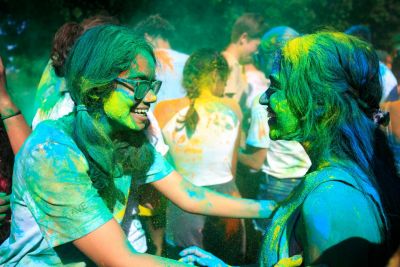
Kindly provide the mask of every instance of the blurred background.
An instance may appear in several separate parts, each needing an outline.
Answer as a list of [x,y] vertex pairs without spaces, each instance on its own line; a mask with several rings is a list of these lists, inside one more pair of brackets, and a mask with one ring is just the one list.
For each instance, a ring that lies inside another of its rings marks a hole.
[[59,27],[67,21],[74,21],[79,22],[83,19],[96,14],[105,14],[117,17],[121,23],[132,27],[139,21],[149,15],[158,13],[172,23],[176,29],[176,34],[172,42],[172,47],[177,50],[189,54],[199,47],[209,47],[221,50],[228,44],[231,26],[236,18],[245,12],[257,12],[263,14],[269,27],[281,25],[289,26],[302,33],[309,33],[319,29],[331,28],[342,32],[351,25],[358,24],[369,26],[372,32],[372,42],[376,49],[380,49],[391,53],[396,45],[400,45],[400,0],[179,0],[114,0],[104,1],[82,0],[44,0],[40,1],[32,0],[0,0],[0,54],[6,64],[10,93],[16,103],[30,122],[34,113],[33,104],[37,86],[43,70],[49,58],[52,38]]

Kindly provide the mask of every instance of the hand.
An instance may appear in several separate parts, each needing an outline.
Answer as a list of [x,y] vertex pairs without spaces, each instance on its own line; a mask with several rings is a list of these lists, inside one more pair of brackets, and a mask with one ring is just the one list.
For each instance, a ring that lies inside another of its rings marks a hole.
[[3,62],[3,60],[0,56],[0,81],[3,77],[4,79],[6,75],[6,67],[5,69]]
[[192,265],[197,264],[201,266],[216,267],[227,267],[229,266],[220,259],[215,256],[214,255],[199,248],[195,246],[192,246],[181,251],[179,254],[182,258],[178,260]]
[[10,195],[6,195],[6,193],[0,192],[0,224],[1,226],[3,222],[6,217],[6,212],[9,210],[10,206],[9,204],[10,200]]
[[4,89],[6,86],[6,78],[5,67],[2,60],[1,55],[0,58],[0,86],[4,85]]
[[7,91],[7,84],[5,68],[1,56],[0,59],[0,114],[7,115],[10,113],[15,113],[16,110],[18,110],[17,108],[12,101]]

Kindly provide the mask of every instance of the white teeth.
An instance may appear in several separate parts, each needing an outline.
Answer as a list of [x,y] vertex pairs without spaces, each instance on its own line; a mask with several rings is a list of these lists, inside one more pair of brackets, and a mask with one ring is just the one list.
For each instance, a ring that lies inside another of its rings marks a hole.
[[135,108],[134,113],[145,115],[147,115],[148,110],[146,109],[136,109]]

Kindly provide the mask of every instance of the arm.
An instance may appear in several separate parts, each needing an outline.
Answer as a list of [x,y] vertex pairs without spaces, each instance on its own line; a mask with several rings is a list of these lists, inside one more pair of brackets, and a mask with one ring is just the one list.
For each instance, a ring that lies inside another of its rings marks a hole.
[[246,143],[247,144],[245,152],[239,152],[239,162],[249,167],[254,170],[259,171],[263,165],[266,159],[269,146],[270,146],[268,119],[267,113],[264,107],[259,104],[258,101],[259,97],[255,97],[255,101],[252,106],[251,113],[251,123],[248,132]]
[[248,145],[247,147],[247,151],[245,151],[249,153],[239,152],[238,159],[242,164],[254,170],[259,171],[263,165],[267,156],[267,149],[265,148],[261,148],[253,147]]
[[137,253],[130,245],[118,223],[114,220],[109,221],[94,231],[74,241],[73,244],[82,252],[92,260],[99,266],[116,266],[120,267],[129,266],[187,266],[187,265],[168,259],[150,255]]
[[[48,245],[56,250],[63,244],[71,243],[100,266],[163,266],[167,265],[176,266],[181,265],[168,260],[137,253],[131,246],[124,234],[121,227],[114,219],[103,198],[101,198],[88,175],[89,167],[81,152],[73,147],[73,143],[66,138],[58,137],[61,139],[44,142],[38,141],[35,146],[23,151],[21,157],[30,158],[29,164],[23,163],[26,170],[20,175],[26,175],[26,193],[35,196],[33,201],[26,202],[34,219],[43,221],[40,228],[41,235],[46,239]],[[64,249],[57,252],[61,259],[73,260]],[[43,130],[43,136],[47,136],[48,132],[59,131],[55,127],[46,132]]]
[[367,266],[369,249],[373,243],[377,244],[382,242],[379,231],[382,226],[378,224],[375,218],[380,217],[375,214],[371,208],[373,206],[361,192],[347,185],[337,182],[330,182],[322,185],[309,195],[303,205],[301,210],[300,219],[296,226],[296,235],[302,244],[304,263],[306,266],[316,264],[326,264],[330,266]]
[[12,101],[6,90],[6,78],[5,69],[2,61],[0,57],[0,114],[3,120],[11,146],[13,150],[14,154],[16,154],[30,133],[31,131],[24,118],[21,113],[15,116],[11,116],[19,112],[19,110]]
[[237,138],[236,138],[234,150],[232,160],[231,167],[232,165],[231,170],[233,177],[237,176],[236,175],[237,165],[238,157],[238,153],[240,144],[241,136],[241,129],[242,128],[238,127],[238,131]]
[[163,179],[153,182],[153,186],[179,207],[188,212],[206,215],[210,215],[237,218],[268,218],[276,207],[276,201],[257,201],[248,199],[236,198],[218,193],[203,187],[198,187],[183,179],[175,170]]

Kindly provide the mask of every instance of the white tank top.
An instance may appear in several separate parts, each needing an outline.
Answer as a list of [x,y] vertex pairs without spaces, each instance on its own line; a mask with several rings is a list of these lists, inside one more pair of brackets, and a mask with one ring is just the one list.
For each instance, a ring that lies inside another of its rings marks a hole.
[[222,103],[213,101],[205,103],[203,101],[200,103],[195,102],[195,107],[199,117],[196,129],[190,139],[188,137],[186,133],[186,129],[181,121],[184,119],[189,107],[182,108],[165,126],[162,130],[165,141],[170,148],[170,153],[173,159],[177,171],[185,178],[197,186],[204,186],[220,184],[231,181],[233,177],[231,166],[240,122],[235,112],[228,106]]

